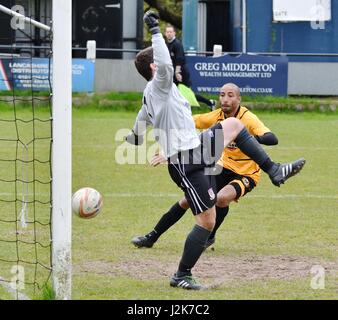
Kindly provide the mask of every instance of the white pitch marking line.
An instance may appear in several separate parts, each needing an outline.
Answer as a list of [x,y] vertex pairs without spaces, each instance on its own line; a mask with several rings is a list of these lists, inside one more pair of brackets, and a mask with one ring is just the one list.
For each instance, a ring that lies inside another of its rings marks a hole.
[[[289,149],[296,150],[314,150],[312,151],[328,150],[333,151],[338,149],[337,147],[305,147],[297,146],[285,147],[279,146],[278,149],[285,150],[291,150]],[[113,148],[115,147],[114,144],[110,145],[101,145],[97,144],[93,145],[75,144],[73,144],[73,147],[76,148],[84,148],[88,149],[103,148]],[[124,141],[115,141],[118,145],[122,143]],[[152,140],[149,144],[150,147],[155,142],[153,141]],[[268,148],[273,148],[272,146],[268,146]]]
[[[284,198],[306,198],[327,199],[334,199],[338,200],[338,194],[337,196],[333,195],[328,195],[306,194],[290,194],[276,195],[272,195],[266,194],[268,195],[248,195],[248,197],[253,198],[264,198],[262,199],[269,198],[277,199]],[[182,197],[182,194],[177,193],[108,193],[103,195],[106,197],[122,197],[120,198],[127,197],[147,197],[151,198],[162,197]]]
[[[122,193],[103,193],[103,197],[114,198],[141,197],[148,198],[152,198],[169,197],[167,198],[176,197],[182,197],[183,193],[144,193],[136,192],[138,193],[124,192],[126,193],[120,192]],[[258,195],[250,194],[245,198],[254,198],[271,199],[290,198],[306,198],[323,199],[327,199],[338,200],[338,195],[329,195],[307,194],[293,194],[271,195],[272,194]],[[9,196],[14,195],[11,193],[0,193],[0,196]],[[47,196],[50,194],[35,194],[38,196]],[[27,196],[31,196],[34,194],[27,194]]]

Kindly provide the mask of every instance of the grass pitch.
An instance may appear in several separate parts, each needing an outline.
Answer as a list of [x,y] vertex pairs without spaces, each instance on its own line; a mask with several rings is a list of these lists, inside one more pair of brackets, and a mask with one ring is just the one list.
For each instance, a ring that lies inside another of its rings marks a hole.
[[[215,250],[205,252],[195,267],[194,274],[203,284],[220,284],[217,288],[200,292],[189,292],[169,287],[169,278],[175,270],[180,259],[185,239],[194,222],[190,211],[181,220],[159,239],[152,249],[137,249],[129,243],[133,236],[148,233],[166,210],[183,195],[170,179],[166,167],[152,168],[149,164],[139,165],[118,165],[115,160],[116,150],[122,144],[114,139],[119,129],[132,127],[136,114],[77,110],[74,115],[73,191],[86,185],[98,189],[104,195],[104,209],[96,219],[85,221],[74,217],[73,234],[73,298],[80,299],[331,299],[337,299],[337,219],[338,197],[337,190],[338,172],[337,168],[338,148],[338,116],[314,113],[294,114],[259,113],[260,118],[279,137],[279,146],[267,148],[273,159],[284,162],[303,156],[308,160],[301,174],[279,188],[274,187],[265,175],[258,187],[239,202],[231,205],[229,214],[217,234]],[[323,285],[319,278],[324,273],[324,289],[314,289]]]
[[[117,164],[116,153],[122,142],[115,139],[121,128],[130,129],[137,113],[90,109],[74,109],[73,116],[73,191],[85,186],[96,188],[104,197],[103,211],[94,219],[86,220],[73,216],[73,265],[73,299],[249,299],[337,299],[337,273],[338,269],[337,252],[338,172],[337,168],[338,148],[338,115],[313,113],[258,113],[259,117],[279,137],[279,146],[266,148],[274,160],[284,162],[304,156],[308,162],[302,172],[280,188],[275,188],[264,174],[258,187],[238,202],[231,204],[229,214],[218,232],[214,251],[206,250],[192,272],[201,283],[211,285],[217,284],[216,288],[204,291],[192,292],[169,287],[169,278],[176,269],[180,259],[185,239],[194,224],[194,220],[189,210],[181,220],[159,239],[152,249],[137,249],[130,244],[131,237],[149,232],[164,212],[183,195],[170,179],[165,166],[153,168],[148,164]],[[0,277],[9,274],[9,266],[0,262]],[[13,231],[0,227],[0,239]],[[0,298],[7,298],[7,294],[0,286]],[[149,143],[148,155],[153,153],[153,143]],[[0,135],[6,135],[8,130],[2,127]],[[2,245],[1,252],[9,251],[8,246]],[[0,202],[1,212],[6,212],[5,205]],[[1,167],[0,172],[4,175],[8,169]],[[135,148],[136,156],[142,157]]]

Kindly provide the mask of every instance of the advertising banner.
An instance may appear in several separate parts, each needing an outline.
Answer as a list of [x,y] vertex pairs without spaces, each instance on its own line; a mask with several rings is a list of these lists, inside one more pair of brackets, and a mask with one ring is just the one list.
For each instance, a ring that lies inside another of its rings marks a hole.
[[243,54],[235,57],[228,55],[224,55],[219,57],[186,56],[187,65],[190,72],[192,84],[192,88],[195,93],[200,93],[217,94],[219,90],[225,83],[232,82],[239,86],[243,95],[264,95],[287,96],[288,62],[287,57],[269,57],[247,54]]
[[296,0],[298,1],[290,0],[273,0],[273,21],[289,22],[294,21],[331,21],[331,0]]
[[[0,90],[9,90],[16,89],[20,90],[47,91],[51,91],[52,79],[52,60],[45,58],[17,58],[11,59],[5,58],[0,60]],[[95,64],[93,61],[84,59],[72,59],[72,88],[73,92],[92,92],[94,89],[94,72]]]

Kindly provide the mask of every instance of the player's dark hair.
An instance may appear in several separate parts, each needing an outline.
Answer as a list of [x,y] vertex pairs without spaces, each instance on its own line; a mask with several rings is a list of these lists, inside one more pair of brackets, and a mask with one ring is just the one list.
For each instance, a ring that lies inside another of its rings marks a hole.
[[152,78],[152,71],[149,64],[153,63],[153,48],[151,47],[147,47],[139,52],[136,56],[135,61],[135,66],[139,73],[149,82]]
[[172,25],[173,24],[167,23],[165,27],[165,29],[170,28],[172,28],[174,32],[176,32],[176,28]]

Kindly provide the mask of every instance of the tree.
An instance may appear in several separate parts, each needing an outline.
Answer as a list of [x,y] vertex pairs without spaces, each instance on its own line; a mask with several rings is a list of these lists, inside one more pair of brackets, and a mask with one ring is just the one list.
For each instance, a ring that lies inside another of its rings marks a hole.
[[144,0],[144,2],[148,5],[145,5],[145,10],[153,9],[157,10],[160,16],[161,20],[171,24],[177,29],[181,30],[182,28],[182,0]]

